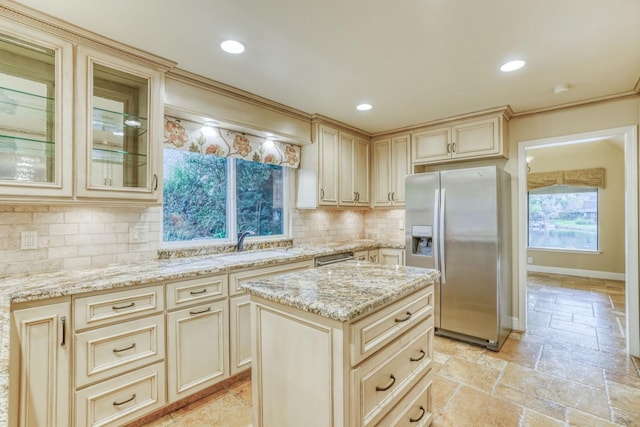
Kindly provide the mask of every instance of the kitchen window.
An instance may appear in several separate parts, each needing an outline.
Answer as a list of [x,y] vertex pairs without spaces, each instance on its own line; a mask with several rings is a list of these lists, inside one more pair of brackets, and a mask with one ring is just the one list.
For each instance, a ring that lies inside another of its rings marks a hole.
[[287,169],[299,165],[299,148],[287,144],[253,136],[231,130],[207,127],[190,121],[165,117],[165,128],[163,186],[163,242],[170,243],[202,241],[235,242],[238,234],[245,231],[249,233],[247,238],[285,236],[286,208]]
[[581,187],[561,185],[553,186],[529,191],[529,214],[528,247],[532,249],[542,249],[580,251],[598,251],[598,189],[594,187]]
[[[270,165],[237,159],[203,155],[185,151],[166,149],[164,153],[163,234],[164,242],[207,240],[234,240],[237,231],[249,231],[252,237],[263,236],[276,236],[284,234],[284,168],[280,166]],[[232,222],[229,213],[233,213],[235,217]]]

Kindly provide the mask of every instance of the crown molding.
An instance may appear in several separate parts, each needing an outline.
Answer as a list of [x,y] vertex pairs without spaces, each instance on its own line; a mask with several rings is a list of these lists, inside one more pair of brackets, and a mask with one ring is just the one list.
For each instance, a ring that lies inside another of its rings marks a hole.
[[302,111],[243,90],[202,76],[179,68],[174,68],[167,73],[166,77],[192,85],[225,96],[271,110],[306,122],[310,122],[312,116]]
[[339,127],[352,132],[359,134],[359,135],[367,138],[371,138],[372,134],[368,132],[345,123],[320,114],[313,114],[311,117],[312,124],[321,123],[327,124]]
[[404,133],[427,127],[468,119],[474,119],[502,114],[505,120],[510,120],[515,114],[509,105],[497,107],[488,109],[452,116],[418,124],[371,134],[373,138],[384,136],[388,136],[399,133]]
[[513,114],[513,117],[520,117],[555,111],[570,108],[590,105],[615,101],[621,100],[623,99],[636,97],[640,94],[637,90],[633,90],[627,92],[606,96],[584,100],[547,107],[519,112]]
[[75,44],[80,44],[111,54],[121,57],[133,62],[164,71],[174,68],[177,63],[125,44],[121,43],[45,14],[34,9],[6,0],[0,7],[0,16],[10,19],[35,29],[43,31]]

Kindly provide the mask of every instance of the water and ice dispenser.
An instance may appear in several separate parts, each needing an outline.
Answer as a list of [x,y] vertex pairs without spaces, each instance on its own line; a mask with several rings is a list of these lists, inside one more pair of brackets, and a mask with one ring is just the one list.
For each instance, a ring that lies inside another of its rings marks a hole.
[[433,227],[430,225],[412,225],[412,254],[416,255],[429,256],[433,256]]

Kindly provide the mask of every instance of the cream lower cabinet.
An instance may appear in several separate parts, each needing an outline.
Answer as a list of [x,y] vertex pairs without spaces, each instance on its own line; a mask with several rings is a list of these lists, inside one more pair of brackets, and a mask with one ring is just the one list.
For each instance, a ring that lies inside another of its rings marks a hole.
[[167,352],[167,370],[168,398],[170,403],[185,397],[228,378],[229,374],[228,356],[229,352],[229,311],[227,298],[228,288],[227,274],[212,276],[180,281],[167,284]]
[[433,349],[433,286],[429,286],[351,322],[341,322],[291,308],[256,297],[252,297],[254,313],[254,369],[252,376],[254,403],[254,426],[259,427],[350,427],[411,425],[428,426],[432,419],[431,392]]
[[12,313],[11,352],[10,375],[10,400],[19,404],[12,403],[9,408],[9,426],[32,427],[52,427],[68,425],[70,417],[70,386],[71,335],[70,330],[71,308],[70,301],[16,310]]
[[251,317],[250,306],[248,295],[239,286],[244,282],[258,280],[272,276],[289,273],[309,268],[313,268],[313,261],[304,261],[294,263],[268,267],[250,269],[229,273],[230,310],[231,314],[230,319],[230,374],[234,375],[243,371],[251,367]]
[[[165,364],[165,350],[164,285],[152,286],[91,295],[74,299],[75,351],[75,411],[74,423],[75,427],[94,426],[120,426],[162,407],[166,403]],[[67,420],[62,425],[70,425]]]
[[378,250],[379,262],[380,264],[389,265],[404,265],[405,261],[404,260],[404,249],[385,248],[381,248]]

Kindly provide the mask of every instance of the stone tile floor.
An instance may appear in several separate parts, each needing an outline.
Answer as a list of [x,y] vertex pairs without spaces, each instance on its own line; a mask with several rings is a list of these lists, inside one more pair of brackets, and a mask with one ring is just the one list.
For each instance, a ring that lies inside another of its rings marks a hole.
[[[433,386],[434,426],[640,426],[640,360],[625,355],[624,282],[535,273],[529,276],[528,291],[528,329],[526,333],[512,333],[499,353],[439,337],[435,338],[435,363],[436,375]],[[147,425],[157,427],[215,426],[234,427],[251,427],[251,388],[249,380],[244,380]]]

